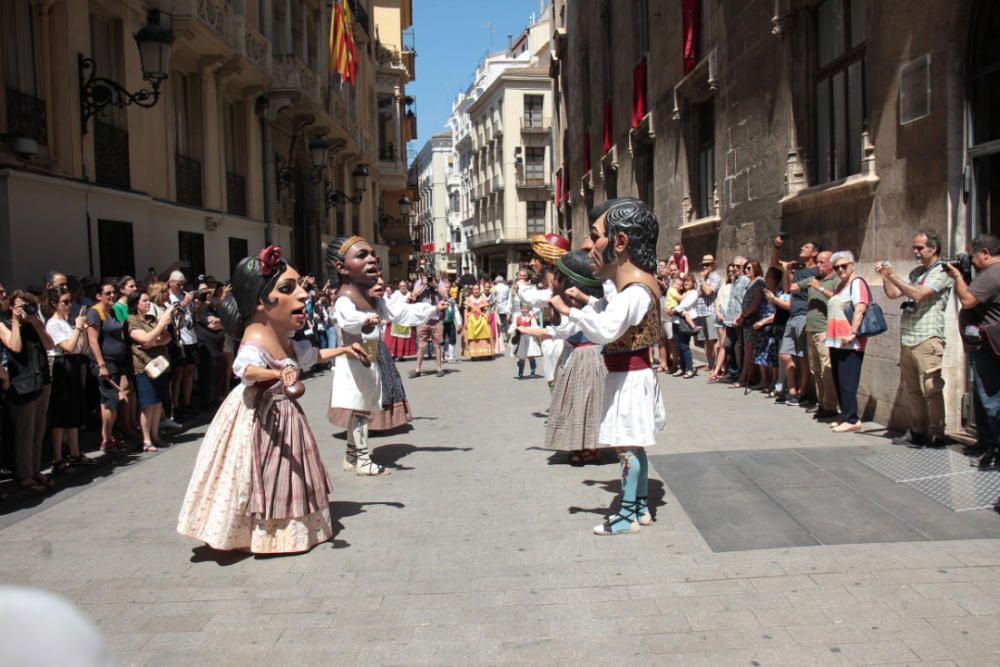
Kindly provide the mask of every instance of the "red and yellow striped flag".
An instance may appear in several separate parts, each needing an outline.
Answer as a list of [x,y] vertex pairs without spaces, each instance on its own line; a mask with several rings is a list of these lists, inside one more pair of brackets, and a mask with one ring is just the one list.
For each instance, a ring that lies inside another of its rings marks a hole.
[[356,74],[357,54],[352,29],[351,13],[347,0],[336,2],[331,24],[329,50],[329,65],[332,70],[340,75],[344,81],[353,85],[356,83]]

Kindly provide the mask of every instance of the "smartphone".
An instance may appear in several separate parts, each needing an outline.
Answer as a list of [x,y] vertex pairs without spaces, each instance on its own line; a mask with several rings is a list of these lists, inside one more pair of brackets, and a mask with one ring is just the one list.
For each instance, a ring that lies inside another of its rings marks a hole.
[[790,234],[786,232],[780,231],[782,232],[778,232],[778,236],[782,241],[786,241],[790,238]]

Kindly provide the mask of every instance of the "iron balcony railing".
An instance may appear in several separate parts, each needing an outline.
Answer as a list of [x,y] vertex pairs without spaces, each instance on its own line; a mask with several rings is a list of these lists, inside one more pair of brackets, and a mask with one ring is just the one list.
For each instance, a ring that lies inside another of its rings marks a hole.
[[45,101],[35,97],[8,87],[6,91],[8,128],[8,135],[12,137],[23,137],[35,140],[38,144],[47,145],[47,130],[46,107]]
[[178,203],[201,207],[203,202],[202,193],[202,170],[200,161],[182,155],[175,154],[175,167],[177,198]]
[[129,142],[129,136],[127,131],[102,122],[95,120],[94,124],[95,134],[94,142],[95,152],[95,176],[98,183],[126,189],[130,189]]

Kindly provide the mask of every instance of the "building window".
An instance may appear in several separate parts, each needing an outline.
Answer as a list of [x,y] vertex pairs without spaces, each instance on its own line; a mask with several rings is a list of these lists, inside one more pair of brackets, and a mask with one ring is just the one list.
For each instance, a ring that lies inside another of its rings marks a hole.
[[546,205],[546,201],[529,201],[526,203],[527,211],[527,232],[529,236],[535,234],[545,233],[545,225]]
[[184,271],[188,281],[194,283],[197,276],[205,274],[205,263],[204,234],[192,232],[178,231],[178,258],[183,262],[187,262],[187,267]]
[[98,237],[100,270],[102,276],[114,277],[128,275],[136,276],[135,269],[133,238],[133,223],[112,220],[98,219]]
[[242,104],[227,104],[225,108],[224,121],[226,165],[226,181],[227,211],[232,214],[245,216],[247,211],[247,198],[244,171],[245,158],[243,154],[244,142],[239,139],[243,135],[242,110]]
[[11,137],[25,137],[33,139],[39,144],[47,145],[46,103],[39,98],[36,73],[34,17],[29,0],[8,0],[0,4],[0,37],[3,43],[4,75],[6,92],[7,134]]
[[197,152],[193,119],[197,117],[194,107],[191,81],[188,75],[181,73],[175,73],[173,78],[174,100],[175,132],[176,141],[175,162],[176,200],[180,203],[201,207],[202,203],[202,177],[201,162],[194,157]]
[[[98,183],[126,189],[130,187],[129,140],[126,111],[109,104],[94,116],[95,179]],[[92,55],[95,62],[94,75],[121,82],[120,24],[91,15],[90,20]]]
[[524,127],[531,128],[543,128],[543,109],[544,97],[540,95],[524,95]]
[[818,184],[839,179],[861,172],[862,145],[861,137],[866,122],[865,71],[866,0],[825,0],[817,6],[815,13],[816,46],[815,107],[815,179]]
[[696,160],[697,168],[696,181],[696,209],[698,217],[706,217],[716,215],[714,198],[716,182],[715,177],[714,116],[714,101],[710,99],[698,106],[695,116],[696,122]]
[[228,238],[229,254],[229,275],[232,277],[239,262],[244,258],[249,256],[248,247],[248,240],[234,237]]
[[545,151],[544,147],[527,147],[525,150],[526,155],[525,168],[525,184],[534,185],[544,184],[544,165]]

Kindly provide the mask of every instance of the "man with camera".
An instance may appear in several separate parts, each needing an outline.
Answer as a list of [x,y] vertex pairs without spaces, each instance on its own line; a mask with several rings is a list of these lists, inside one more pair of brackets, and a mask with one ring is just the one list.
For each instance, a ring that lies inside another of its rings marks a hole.
[[178,333],[180,345],[177,349],[177,355],[171,359],[171,396],[175,420],[179,421],[184,412],[191,410],[191,400],[197,360],[197,347],[198,341],[195,329],[194,302],[195,292],[185,292],[186,276],[179,270],[175,270],[168,276],[169,304],[178,304],[173,311],[175,329]]
[[[785,374],[785,391],[783,396],[779,396],[778,401],[794,407],[804,400],[810,383],[810,366],[807,341],[806,324],[809,300],[808,289],[791,290],[791,285],[807,281],[818,276],[817,257],[823,248],[815,241],[808,241],[800,247],[798,261],[784,261],[780,259],[782,247],[789,237],[788,233],[780,232],[774,240],[771,261],[771,265],[783,269],[784,292],[791,292],[788,304],[789,316],[779,347],[779,362]],[[779,303],[776,307],[782,307]]]
[[[444,377],[442,366],[442,348],[444,341],[444,324],[441,318],[442,310],[436,310],[429,320],[422,324],[416,326],[416,334],[418,346],[415,369],[410,371],[409,378],[418,378],[422,373],[422,365],[427,352],[428,345],[433,342],[437,377]],[[411,303],[420,302],[438,306],[440,299],[439,290],[434,287],[441,288],[441,281],[434,276],[421,269],[418,273],[418,278],[411,293],[407,297],[407,301]]]
[[901,324],[900,370],[903,388],[908,400],[910,412],[910,432],[894,439],[892,443],[914,447],[941,447],[947,444],[944,434],[945,412],[943,389],[942,364],[945,345],[945,314],[953,282],[940,258],[941,240],[936,233],[921,230],[913,237],[912,252],[919,265],[905,278],[898,275],[888,261],[876,263],[875,270],[883,279],[884,293],[891,299],[906,298],[901,307]]
[[979,440],[985,451],[978,463],[980,467],[1000,467],[1000,238],[991,234],[982,234],[971,242],[971,262],[977,272],[970,285],[961,268],[961,260],[946,263],[946,269],[955,282],[955,291],[962,309],[959,321],[971,363],[974,385],[974,402]]

